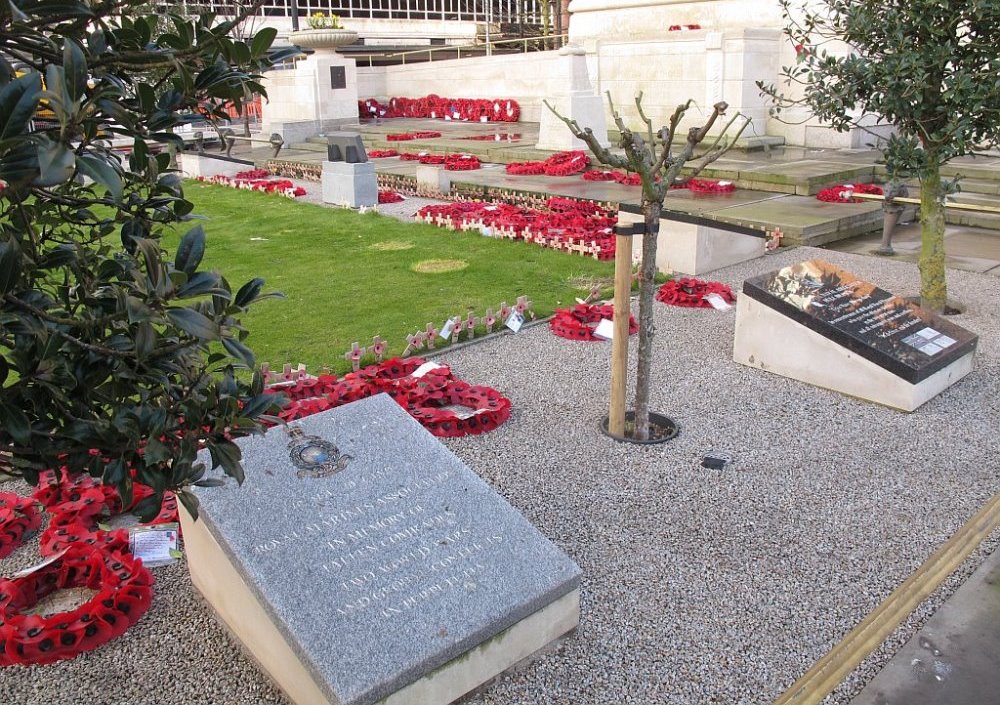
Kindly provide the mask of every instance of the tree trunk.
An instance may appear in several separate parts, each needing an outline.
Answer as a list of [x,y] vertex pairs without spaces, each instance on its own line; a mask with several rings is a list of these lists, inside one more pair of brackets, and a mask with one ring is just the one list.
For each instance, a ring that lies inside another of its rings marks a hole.
[[921,176],[921,251],[919,265],[921,276],[921,306],[935,312],[940,313],[944,311],[947,298],[944,243],[945,215],[941,185],[940,162],[937,154],[933,151],[927,150],[927,164]]
[[654,201],[644,200],[643,207],[645,230],[643,237],[642,260],[639,276],[639,336],[637,356],[637,369],[635,395],[635,428],[633,437],[637,440],[647,440],[649,435],[649,408],[652,354],[652,343],[654,335],[653,313],[656,269],[656,251],[661,208],[661,204]]

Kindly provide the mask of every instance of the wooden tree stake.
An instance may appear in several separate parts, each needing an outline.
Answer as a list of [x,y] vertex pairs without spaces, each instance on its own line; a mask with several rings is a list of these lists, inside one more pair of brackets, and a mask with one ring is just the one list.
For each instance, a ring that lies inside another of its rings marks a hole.
[[611,387],[608,430],[613,436],[625,437],[625,414],[628,353],[632,260],[632,229],[619,226],[616,230],[615,286],[614,291],[614,332],[612,340],[612,364]]

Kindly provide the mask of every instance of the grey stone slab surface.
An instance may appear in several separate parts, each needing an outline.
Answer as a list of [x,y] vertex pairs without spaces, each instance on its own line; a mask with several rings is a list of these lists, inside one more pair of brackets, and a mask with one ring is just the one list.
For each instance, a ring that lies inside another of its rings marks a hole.
[[1000,702],[1000,553],[994,552],[968,580],[900,650],[885,667],[852,701],[851,705],[988,705]]
[[669,192],[664,201],[664,208],[679,211],[709,215],[734,207],[778,198],[782,198],[782,194],[741,189],[725,194],[699,194],[686,189],[677,189]]
[[821,202],[810,196],[788,196],[730,208],[716,213],[715,217],[722,221],[759,227],[770,227],[779,226],[785,234],[787,244],[811,244],[824,242],[841,237],[846,237],[881,228],[882,218],[881,203],[842,204]]
[[[420,678],[578,587],[581,570],[451,452],[384,394],[295,422],[303,433],[337,445],[351,459],[345,468],[325,477],[315,477],[292,463],[287,433],[276,427],[263,436],[240,440],[247,477],[243,487],[198,488],[202,519],[303,660],[338,703],[370,705]],[[335,457],[333,451],[314,442],[303,458]]]

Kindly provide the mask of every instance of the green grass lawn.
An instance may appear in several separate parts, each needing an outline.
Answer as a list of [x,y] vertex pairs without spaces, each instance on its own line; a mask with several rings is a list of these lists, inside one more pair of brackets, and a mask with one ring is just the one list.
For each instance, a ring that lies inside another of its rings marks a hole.
[[[522,242],[486,238],[475,233],[453,232],[427,225],[403,223],[388,217],[296,202],[279,196],[188,182],[184,192],[195,204],[195,213],[206,216],[207,249],[203,266],[221,271],[235,289],[254,276],[266,278],[266,290],[281,290],[287,298],[262,301],[243,319],[251,333],[248,343],[259,359],[277,367],[286,362],[307,364],[312,371],[325,364],[340,372],[351,367],[342,357],[354,341],[367,346],[375,334],[388,341],[387,355],[399,355],[406,345],[405,336],[424,328],[429,321],[438,326],[449,316],[465,315],[471,306],[480,317],[489,306],[496,310],[502,300],[512,304],[518,295],[528,295],[538,316],[549,315],[557,306],[569,306],[597,280],[610,286],[614,264],[558,252]],[[417,273],[413,266],[427,260],[460,260],[468,263],[460,272]],[[163,242],[168,251],[176,246],[176,236]]]

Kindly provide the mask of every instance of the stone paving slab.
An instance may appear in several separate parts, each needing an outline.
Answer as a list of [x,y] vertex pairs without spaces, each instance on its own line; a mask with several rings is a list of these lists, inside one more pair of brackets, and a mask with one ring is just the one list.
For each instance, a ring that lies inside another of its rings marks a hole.
[[1000,701],[1000,553],[994,552],[968,580],[903,647],[877,676],[852,700],[852,705],[982,705]]
[[669,192],[664,201],[664,209],[682,211],[688,213],[709,215],[713,216],[725,210],[738,206],[784,198],[783,194],[742,189],[726,194],[699,194],[686,189],[678,189]]
[[881,230],[882,216],[881,203],[844,204],[826,203],[807,196],[789,196],[782,198],[767,200],[714,212],[712,216],[720,221],[753,227],[772,229],[779,226],[785,235],[784,244],[793,245],[809,244],[816,245],[876,230]]
[[775,189],[800,195],[812,195],[829,186],[841,183],[870,182],[874,177],[874,165],[854,165],[836,162],[815,160],[800,160],[788,162],[743,165],[737,170],[732,169],[734,164],[714,164],[704,170],[703,175],[710,178],[729,179],[736,181],[739,186],[747,187],[751,184],[771,187],[774,184]]
[[[945,234],[946,267],[953,269],[1000,275],[1000,238],[992,231],[957,225],[947,225]],[[893,238],[893,247],[896,254],[886,258],[915,263],[919,260],[921,245],[921,229],[918,222],[898,227]],[[830,249],[846,252],[869,255],[880,245],[881,232],[876,232],[829,244]]]

